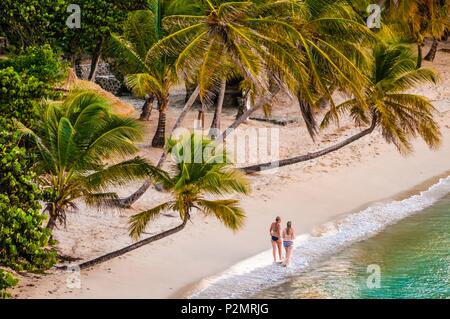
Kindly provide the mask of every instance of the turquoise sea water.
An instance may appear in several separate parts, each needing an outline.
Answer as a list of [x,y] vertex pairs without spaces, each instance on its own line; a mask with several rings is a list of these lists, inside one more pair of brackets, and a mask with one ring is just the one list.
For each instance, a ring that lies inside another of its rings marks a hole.
[[272,263],[271,251],[267,250],[240,262],[221,273],[203,280],[190,298],[384,298],[450,298],[450,176],[440,179],[437,183],[419,193],[401,200],[384,201],[372,204],[365,209],[322,225],[320,232],[315,234],[301,234],[295,241],[291,267],[285,268]]
[[[292,275],[284,282],[258,292],[252,297],[261,298],[450,298],[450,196],[448,195],[431,206],[390,226],[375,236],[363,241],[354,243],[339,253],[321,262],[311,270]],[[380,273],[379,287],[372,272],[378,265]],[[299,246],[295,253],[300,255],[303,249]],[[369,277],[369,285],[366,283]]]

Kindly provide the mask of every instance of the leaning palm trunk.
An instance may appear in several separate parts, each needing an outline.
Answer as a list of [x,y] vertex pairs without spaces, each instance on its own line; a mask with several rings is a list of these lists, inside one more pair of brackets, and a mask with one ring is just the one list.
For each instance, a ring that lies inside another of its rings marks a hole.
[[168,97],[165,97],[158,101],[159,105],[159,113],[158,126],[153,139],[152,142],[152,147],[159,148],[160,148],[164,147],[165,143],[165,137],[166,117],[166,113],[168,105]]
[[151,95],[147,98],[146,98],[145,102],[142,108],[142,111],[140,116],[140,120],[146,121],[150,121],[149,120],[152,110],[154,101],[154,97],[155,96]]
[[[170,134],[171,136],[175,130],[179,128],[184,119],[188,113],[192,108],[196,100],[199,95],[200,90],[200,86],[198,85],[193,92],[190,97],[187,101],[183,109],[177,119],[177,120],[174,125]],[[167,155],[167,151],[165,149],[157,163],[157,167],[160,168],[164,161]]]
[[200,86],[197,86],[186,103],[177,120],[172,129],[171,135],[177,128],[179,128],[184,119],[188,113],[190,111],[198,96],[200,91]]
[[417,43],[418,56],[417,59],[417,64],[416,68],[418,69],[421,68],[422,65],[423,55],[422,43]]
[[[109,253],[83,263],[79,265],[80,269],[84,269],[103,263],[107,261],[125,254],[143,246],[174,234],[184,229],[186,225],[188,219],[186,217],[179,226],[168,230],[135,243],[118,250]],[[63,269],[67,268],[66,266],[61,268]]]
[[225,95],[226,87],[226,80],[222,80],[221,83],[218,99],[216,108],[211,126],[210,135],[214,135],[214,131],[220,130],[221,124],[220,120],[222,112],[223,104]]
[[222,132],[218,139],[221,140],[225,141],[226,137],[231,133],[241,124],[247,120],[255,111],[259,109],[266,104],[270,103],[275,96],[280,90],[281,89],[277,86],[278,87],[272,91],[274,92],[270,92],[264,95],[262,99],[254,106],[244,111],[241,116],[234,121],[226,130]]
[[438,40],[434,39],[430,50],[427,55],[426,55],[424,59],[427,61],[429,61],[433,62],[435,58],[437,51],[439,43]]
[[[128,208],[136,202],[148,189],[152,185],[151,180],[146,180],[137,191],[128,197],[124,199],[122,199],[118,202],[118,206],[124,208]],[[172,130],[171,135],[179,127],[189,111],[194,104],[199,94],[200,88],[198,85],[185,105],[176,122]],[[158,169],[162,165],[167,155],[167,151],[164,150],[157,165]]]
[[198,113],[197,121],[199,129],[204,130],[205,124],[205,116],[206,106],[204,101],[202,101],[201,107]]
[[55,216],[50,215],[49,218],[48,222],[46,226],[46,228],[50,230],[51,231],[55,228],[56,224],[56,220],[57,220]]
[[241,168],[241,170],[248,174],[271,169],[277,168],[294,164],[311,160],[325,155],[338,150],[354,142],[367,135],[371,134],[374,130],[377,124],[376,117],[373,117],[372,123],[370,127],[352,136],[345,140],[334,145],[313,153],[308,153],[308,154],[282,160],[267,163],[249,166],[247,167]]
[[97,43],[96,47],[92,56],[90,71],[88,78],[89,81],[91,81],[95,82],[96,74],[98,66],[100,59],[101,54],[101,50],[103,43],[103,39],[99,39]]

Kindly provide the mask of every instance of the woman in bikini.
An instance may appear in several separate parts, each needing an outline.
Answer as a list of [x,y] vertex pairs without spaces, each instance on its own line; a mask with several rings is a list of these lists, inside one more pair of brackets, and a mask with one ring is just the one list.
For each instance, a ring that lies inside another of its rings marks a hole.
[[278,249],[279,259],[281,263],[282,257],[282,249],[281,228],[281,218],[278,216],[272,224],[271,223],[270,230],[271,242],[273,250],[273,256],[274,262],[278,261],[276,259],[277,251]]
[[290,265],[293,248],[293,244],[295,239],[295,231],[290,220],[287,222],[287,226],[283,231],[282,235],[283,241],[283,245],[286,251],[286,258],[284,262],[283,261],[283,266],[287,267]]

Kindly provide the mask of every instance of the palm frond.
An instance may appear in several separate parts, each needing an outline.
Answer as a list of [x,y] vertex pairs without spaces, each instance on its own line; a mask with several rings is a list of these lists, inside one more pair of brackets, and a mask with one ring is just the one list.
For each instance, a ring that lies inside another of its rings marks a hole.
[[241,229],[244,225],[245,219],[245,214],[241,207],[238,206],[239,201],[234,199],[216,200],[211,200],[201,199],[197,201],[197,203],[200,209],[208,216],[213,216],[225,225],[225,226],[234,231]]
[[129,221],[129,234],[134,240],[138,240],[146,228],[148,224],[159,216],[163,212],[170,209],[173,205],[173,202],[166,202],[151,209],[132,216]]

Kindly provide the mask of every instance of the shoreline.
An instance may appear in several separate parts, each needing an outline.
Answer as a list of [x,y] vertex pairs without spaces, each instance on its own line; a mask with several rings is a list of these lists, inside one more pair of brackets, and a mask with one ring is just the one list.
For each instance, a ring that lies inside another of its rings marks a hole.
[[[291,220],[298,233],[320,235],[331,221],[361,210],[369,205],[417,193],[419,188],[450,171],[450,95],[447,90],[450,85],[450,55],[441,52],[433,64],[426,64],[440,69],[443,79],[439,84],[420,87],[414,92],[427,96],[435,105],[439,104],[441,111],[435,113],[442,132],[442,146],[436,151],[429,150],[421,140],[413,141],[414,153],[406,157],[399,154],[393,145],[386,144],[379,130],[340,150],[315,160],[284,167],[270,174],[260,173],[250,176],[253,192],[248,196],[240,198],[247,217],[245,228],[235,234],[215,220],[197,213],[183,231],[95,267],[81,271],[81,289],[68,287],[66,281],[68,276],[67,272],[51,270],[44,275],[32,274],[19,277],[19,285],[11,291],[16,298],[176,298],[186,295],[204,279],[221,273],[237,263],[270,248],[268,229],[275,216],[280,215],[284,222]],[[159,192],[152,187],[129,209],[121,212],[105,211],[99,212],[86,206],[80,202],[79,211],[67,213],[67,229],[56,229],[53,236],[59,241],[57,248],[61,254],[85,260],[119,249],[132,243],[127,231],[127,224],[130,216],[154,206],[167,198],[167,194]],[[249,121],[240,126],[244,129],[267,128],[279,128],[280,146],[279,158],[287,158],[326,147],[360,131],[347,119],[343,119],[340,126],[333,126],[323,130],[315,142],[311,141],[304,124],[300,122],[281,127],[263,122]],[[157,115],[152,115],[151,121],[143,122],[144,139],[139,154],[155,163],[159,158],[161,150],[147,147],[157,126]],[[299,106],[284,95],[276,97],[273,116],[298,116]],[[162,216],[149,226],[145,236],[153,235],[180,223],[175,215],[170,213]],[[172,127],[182,108],[174,107],[167,112],[167,127]],[[117,190],[120,196],[127,196],[140,187],[142,183],[138,182]],[[184,120],[184,127],[191,127],[198,115],[193,110]],[[224,128],[234,121],[234,113],[225,111],[222,121]],[[181,88],[173,95],[178,97],[172,104],[180,103]],[[206,124],[211,123],[213,112],[206,112]]]
[[[12,292],[23,298],[185,298],[206,279],[221,273],[237,263],[270,248],[266,235],[267,228],[273,218],[281,210],[273,207],[283,207],[284,220],[293,219],[299,234],[310,233],[320,234],[324,225],[361,210],[373,204],[407,197],[417,193],[450,172],[446,159],[450,157],[450,130],[446,129],[443,146],[436,152],[425,149],[422,143],[416,144],[416,152],[407,158],[396,153],[392,146],[386,145],[383,154],[351,166],[331,171],[327,174],[313,175],[316,179],[288,184],[282,189],[271,192],[265,189],[263,193],[271,193],[269,198],[251,196],[242,202],[248,213],[247,228],[234,235],[217,222],[208,220],[206,224],[195,218],[193,228],[190,224],[185,231],[94,268],[82,271],[82,289],[68,289],[64,287],[66,276],[64,272],[51,273],[40,278],[22,278],[18,288]],[[291,198],[296,195],[307,214],[297,215],[298,208],[293,201],[288,203],[285,198]],[[334,199],[322,201],[316,199],[334,192]],[[386,165],[390,165],[388,170],[382,171],[373,168]],[[256,181],[267,178],[260,176]],[[152,260],[156,255],[158,263]],[[184,265],[183,269],[178,269],[180,264]],[[34,287],[28,287],[30,280]]]
[[[381,204],[396,201],[401,201],[411,197],[429,189],[432,186],[437,184],[441,179],[450,177],[450,169],[443,173],[430,178],[420,183],[405,191],[402,191],[395,195],[366,203],[353,210],[334,217],[333,217],[324,224],[335,223],[349,216],[362,211],[376,204]],[[209,285],[207,281],[224,273],[235,265],[231,265],[230,267],[223,271],[187,285],[178,290],[168,297],[170,299],[187,299],[191,296]],[[259,252],[258,254],[265,252],[271,252],[270,248]],[[310,233],[302,233],[297,236],[313,235]],[[246,258],[249,259],[256,256],[257,254]],[[402,222],[403,218],[397,222]],[[297,253],[301,253],[301,251]]]

